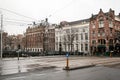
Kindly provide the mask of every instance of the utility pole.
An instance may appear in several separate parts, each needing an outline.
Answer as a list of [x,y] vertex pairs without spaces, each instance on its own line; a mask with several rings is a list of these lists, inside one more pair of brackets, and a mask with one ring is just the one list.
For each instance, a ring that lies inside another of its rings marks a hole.
[[3,55],[2,50],[2,34],[3,22],[3,15],[1,13],[1,60],[2,58],[2,53]]

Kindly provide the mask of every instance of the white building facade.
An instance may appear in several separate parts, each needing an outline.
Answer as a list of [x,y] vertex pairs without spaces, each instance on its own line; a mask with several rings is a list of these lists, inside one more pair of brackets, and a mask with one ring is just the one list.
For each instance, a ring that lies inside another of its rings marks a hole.
[[89,46],[89,19],[84,19],[86,20],[82,20],[71,22],[63,22],[63,24],[59,27],[55,29],[55,51],[58,51],[59,52],[61,46],[62,53],[63,52],[72,52],[72,54],[79,54],[81,52],[85,54],[89,54],[89,49],[90,51]]

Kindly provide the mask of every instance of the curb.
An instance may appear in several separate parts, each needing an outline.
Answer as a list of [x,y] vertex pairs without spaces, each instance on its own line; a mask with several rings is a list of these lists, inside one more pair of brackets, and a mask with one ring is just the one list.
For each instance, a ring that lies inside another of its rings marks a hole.
[[93,64],[91,65],[87,65],[83,66],[73,67],[68,68],[64,67],[63,70],[68,70],[66,71],[73,70],[82,69],[92,67],[97,66]]

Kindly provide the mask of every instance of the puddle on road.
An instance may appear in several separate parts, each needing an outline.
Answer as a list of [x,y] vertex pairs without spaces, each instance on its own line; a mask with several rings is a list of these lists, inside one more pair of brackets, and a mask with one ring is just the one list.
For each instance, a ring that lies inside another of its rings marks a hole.
[[45,70],[52,69],[56,68],[56,66],[42,65],[38,64],[30,64],[32,65],[27,65],[27,69],[28,73],[30,71],[41,71]]
[[[4,68],[3,69],[1,65],[0,68],[0,75],[4,75],[13,74],[25,72],[39,71],[51,70],[49,69],[54,69],[57,67],[55,66],[46,65],[34,64],[30,64],[28,65],[16,65],[16,67],[8,68],[10,69]],[[7,65],[6,67],[8,67]],[[4,67],[5,67],[5,66],[4,65]]]

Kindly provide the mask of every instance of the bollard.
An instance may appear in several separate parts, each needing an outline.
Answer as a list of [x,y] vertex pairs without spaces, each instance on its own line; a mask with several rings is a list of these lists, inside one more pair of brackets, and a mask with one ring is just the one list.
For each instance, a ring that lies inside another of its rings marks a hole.
[[69,67],[69,58],[67,56],[66,63],[66,68],[68,71]]
[[112,57],[112,51],[110,54],[110,57]]

